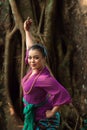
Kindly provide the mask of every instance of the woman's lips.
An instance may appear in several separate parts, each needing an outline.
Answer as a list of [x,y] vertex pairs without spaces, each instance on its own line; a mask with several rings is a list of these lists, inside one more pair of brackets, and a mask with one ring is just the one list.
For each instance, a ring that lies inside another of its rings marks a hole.
[[35,67],[37,65],[35,64],[31,64],[31,66]]

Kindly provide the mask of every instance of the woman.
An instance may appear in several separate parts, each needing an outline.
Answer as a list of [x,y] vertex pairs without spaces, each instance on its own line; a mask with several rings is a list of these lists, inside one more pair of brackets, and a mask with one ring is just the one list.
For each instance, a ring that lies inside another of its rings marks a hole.
[[23,130],[58,130],[60,122],[60,118],[59,109],[61,105],[68,104],[71,102],[71,98],[67,90],[53,77],[49,71],[49,70],[46,65],[46,61],[47,53],[46,49],[43,45],[39,44],[33,44],[33,43],[29,30],[32,22],[31,19],[27,19],[24,23],[24,28],[26,36],[26,50],[27,48],[26,57],[26,63],[28,63],[30,67],[30,69],[28,73],[24,76],[22,80],[23,92],[24,109],[25,118],[24,122],[24,126]]

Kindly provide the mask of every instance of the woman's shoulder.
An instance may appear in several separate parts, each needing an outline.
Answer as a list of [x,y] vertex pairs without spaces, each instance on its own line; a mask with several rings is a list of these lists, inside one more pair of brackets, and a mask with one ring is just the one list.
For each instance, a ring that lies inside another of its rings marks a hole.
[[56,81],[56,80],[50,72],[48,68],[46,66],[43,71],[39,77],[38,80],[38,82],[42,84],[46,83],[50,84],[49,83],[51,84]]

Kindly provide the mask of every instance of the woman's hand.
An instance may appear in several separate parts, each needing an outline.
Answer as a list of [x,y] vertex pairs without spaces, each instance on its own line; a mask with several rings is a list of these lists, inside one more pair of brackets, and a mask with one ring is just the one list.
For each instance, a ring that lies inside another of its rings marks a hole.
[[50,118],[54,116],[55,112],[54,114],[52,110],[47,110],[46,113],[46,118]]
[[24,29],[25,31],[29,31],[30,27],[32,23],[32,20],[29,16],[26,21],[25,19],[24,25]]
[[26,48],[27,50],[34,44],[32,38],[30,31],[30,28],[32,23],[32,19],[28,17],[26,21],[25,19],[24,26],[24,27],[26,38]]
[[50,118],[55,115],[56,112],[58,112],[60,107],[59,106],[55,106],[51,109],[53,110],[47,110],[46,113],[46,118]]

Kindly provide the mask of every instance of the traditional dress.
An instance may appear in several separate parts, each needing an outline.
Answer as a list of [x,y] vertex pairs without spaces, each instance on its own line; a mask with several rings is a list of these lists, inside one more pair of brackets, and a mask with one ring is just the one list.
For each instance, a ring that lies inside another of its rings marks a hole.
[[[60,113],[56,113],[52,118],[47,119],[45,114],[47,110],[51,110],[54,106],[60,106],[64,104],[68,104],[72,101],[70,96],[67,90],[51,75],[47,67],[45,67],[37,73],[31,76],[32,70],[29,71],[23,78],[21,82],[22,84],[23,89],[23,93],[24,109],[25,118],[24,122],[24,126],[23,130],[58,130],[60,123]],[[25,62],[28,63],[28,52],[27,50],[26,55]]]
[[[22,80],[23,94],[23,96],[25,107],[26,108],[25,112],[24,112],[26,116],[26,109],[27,111],[26,105],[28,107],[29,111],[28,113],[32,111],[33,109],[34,113],[32,115],[34,116],[33,121],[32,120],[31,125],[34,120],[34,125],[31,129],[29,128],[23,130],[33,130],[33,129],[38,130],[54,130],[58,129],[58,128],[60,121],[60,114],[58,113],[55,114],[53,118],[47,119],[45,114],[47,110],[51,110],[54,106],[60,106],[64,104],[69,104],[71,102],[71,98],[67,90],[51,75],[47,67],[45,67],[37,73],[31,76],[32,70],[31,70],[26,74]],[[29,118],[30,117],[30,113],[27,117]],[[29,106],[28,105],[29,104],[31,104],[31,106]],[[30,109],[33,108],[32,110]]]

